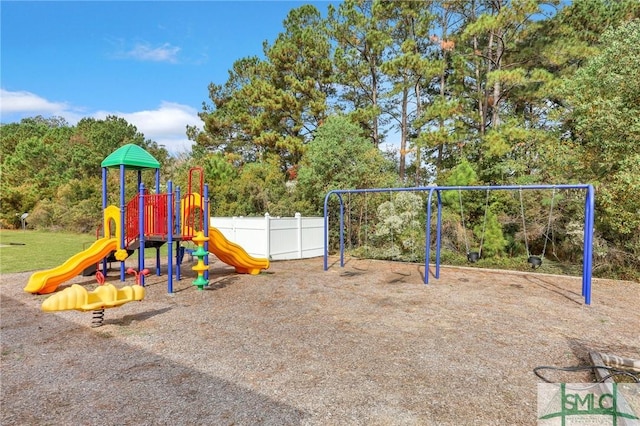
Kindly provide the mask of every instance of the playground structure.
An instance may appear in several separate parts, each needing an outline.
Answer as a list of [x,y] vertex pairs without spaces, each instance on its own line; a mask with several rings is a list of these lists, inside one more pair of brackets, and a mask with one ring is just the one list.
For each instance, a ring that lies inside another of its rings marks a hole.
[[[107,261],[120,261],[120,280],[125,281],[125,260],[138,250],[138,271],[145,271],[145,248],[156,248],[156,274],[161,275],[160,248],[167,243],[168,255],[168,292],[173,294],[173,278],[180,280],[180,267],[185,248],[180,244],[193,241],[198,232],[203,235],[203,250],[214,254],[222,261],[234,267],[237,273],[259,274],[261,270],[269,268],[269,260],[250,256],[239,246],[229,241],[207,223],[209,217],[208,186],[204,184],[202,169],[190,169],[187,193],[181,196],[179,186],[174,191],[172,181],[167,181],[167,193],[160,192],[160,164],[152,155],[138,145],[128,144],[119,148],[102,161],[102,200],[103,216],[102,235],[88,248],[70,258],[60,266],[32,274],[24,290],[31,293],[46,294],[54,292],[60,284],[80,274],[84,270],[101,263],[101,273],[107,275]],[[120,207],[107,204],[107,173],[109,168],[118,168],[120,173]],[[127,170],[137,172],[138,193],[127,202],[125,194],[125,174]],[[122,293],[106,297],[86,296],[84,305],[93,305],[96,298],[113,302],[127,299],[138,300],[139,292],[129,298]],[[149,193],[142,182],[142,170],[155,170],[155,193]],[[199,171],[199,193],[192,190],[193,175]],[[202,259],[205,266],[201,268],[205,279],[208,279],[208,255]],[[140,286],[144,288],[144,273],[136,276]],[[103,307],[116,307],[118,303],[105,303]],[[78,303],[65,303],[59,306],[78,306]]]
[[[324,271],[328,270],[329,236],[329,212],[328,205],[330,197],[334,195],[338,198],[339,206],[339,235],[340,267],[344,267],[344,206],[343,195],[361,193],[428,192],[426,203],[425,244],[424,284],[429,284],[429,264],[431,257],[431,229],[433,197],[435,192],[437,202],[435,250],[435,268],[434,277],[438,280],[440,273],[440,260],[442,228],[442,192],[449,191],[493,191],[497,190],[520,191],[520,200],[522,200],[522,190],[553,190],[570,189],[582,190],[586,192],[584,208],[583,255],[582,278],[582,294],[585,304],[589,305],[591,301],[591,285],[592,275],[594,219],[595,211],[595,191],[592,185],[586,184],[561,184],[557,185],[516,185],[494,186],[438,186],[399,188],[385,188],[342,190],[333,190],[327,193],[324,204],[324,239]],[[535,256],[530,253],[526,237],[526,225],[523,211],[523,230],[525,234],[525,243],[527,247],[527,260],[534,269],[541,265],[544,255],[544,249],[542,256]],[[480,256],[480,252],[470,252],[467,242],[467,257],[470,262],[477,261]]]

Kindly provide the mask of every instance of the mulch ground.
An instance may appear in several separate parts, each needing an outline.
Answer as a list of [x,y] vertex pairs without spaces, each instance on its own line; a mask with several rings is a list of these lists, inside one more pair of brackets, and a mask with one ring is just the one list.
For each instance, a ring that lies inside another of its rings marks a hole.
[[[535,367],[589,365],[588,352],[594,350],[640,359],[640,283],[594,279],[591,306],[584,305],[579,277],[442,267],[440,279],[423,284],[423,265],[349,259],[344,269],[333,262],[328,272],[323,271],[321,258],[304,260],[274,262],[269,270],[257,276],[236,275],[231,268],[215,260],[211,268],[210,286],[201,292],[191,284],[195,275],[183,264],[185,279],[174,283],[175,294],[167,295],[167,275],[148,277],[146,299],[106,311],[103,327],[91,328],[91,313],[72,311],[45,313],[39,307],[46,296],[31,295],[23,291],[30,273],[0,275],[1,398],[1,425],[121,425],[125,424],[290,425],[441,425],[536,424],[537,384],[542,381],[532,373]],[[547,373],[557,382],[578,382],[592,380],[589,373]],[[72,282],[95,288],[92,277],[77,277]]]

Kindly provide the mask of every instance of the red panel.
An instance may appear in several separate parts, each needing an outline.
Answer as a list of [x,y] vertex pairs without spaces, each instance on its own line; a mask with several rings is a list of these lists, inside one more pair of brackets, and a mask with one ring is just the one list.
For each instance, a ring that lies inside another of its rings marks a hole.
[[129,245],[133,241],[138,238],[139,234],[139,193],[128,202],[126,207],[125,222],[125,247]]

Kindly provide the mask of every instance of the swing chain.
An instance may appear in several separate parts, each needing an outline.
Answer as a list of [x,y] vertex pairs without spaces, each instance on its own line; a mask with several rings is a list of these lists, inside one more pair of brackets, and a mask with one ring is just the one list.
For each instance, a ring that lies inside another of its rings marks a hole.
[[484,215],[482,231],[480,244],[479,249],[479,256],[481,259],[482,255],[482,251],[485,234],[486,229],[487,217],[489,206],[489,191],[487,188],[486,193],[485,210]]
[[[394,248],[395,241],[394,236],[394,232],[393,228],[389,227],[390,235],[390,241],[391,243],[390,252],[389,252],[391,260],[394,260],[395,257],[394,254],[395,253]],[[393,192],[389,190],[389,199],[390,205],[394,214],[395,214],[395,204],[393,198]]]
[[529,251],[528,240],[526,229],[526,224],[524,208],[523,201],[522,193],[522,189],[520,186],[519,191],[519,197],[520,201],[521,213],[523,229],[524,238],[526,251],[527,253],[527,257],[530,257],[531,255]]
[[470,251],[469,243],[467,238],[467,234],[464,216],[463,204],[462,201],[461,191],[459,188],[458,191],[459,198],[461,217],[461,221],[463,229],[463,234],[465,245],[466,251],[466,255],[469,255]]
[[364,204],[365,222],[365,226],[364,239],[365,249],[364,251],[365,257],[369,257],[368,236],[369,232],[368,215],[368,194],[366,191],[364,194]]
[[552,195],[550,204],[550,208],[548,221],[547,228],[545,235],[545,241],[543,246],[542,257],[544,258],[546,250],[548,239],[549,241],[549,234],[551,230],[552,221],[552,217],[554,205],[555,196],[556,188],[554,187],[552,191]]

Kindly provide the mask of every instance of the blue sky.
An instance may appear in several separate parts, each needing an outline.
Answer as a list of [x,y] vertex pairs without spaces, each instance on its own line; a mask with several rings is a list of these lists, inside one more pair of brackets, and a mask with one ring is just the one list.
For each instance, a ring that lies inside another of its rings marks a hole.
[[174,1],[66,1],[1,1],[0,122],[7,123],[38,115],[64,117],[71,125],[84,117],[105,118],[108,114],[123,117],[145,135],[175,153],[187,151],[190,144],[185,135],[186,124],[202,126],[197,114],[208,97],[208,83],[223,84],[234,61],[247,56],[262,55],[262,43],[266,40],[271,43],[283,29],[282,23],[290,9],[309,3],[313,4],[325,15],[329,3],[325,1]]

